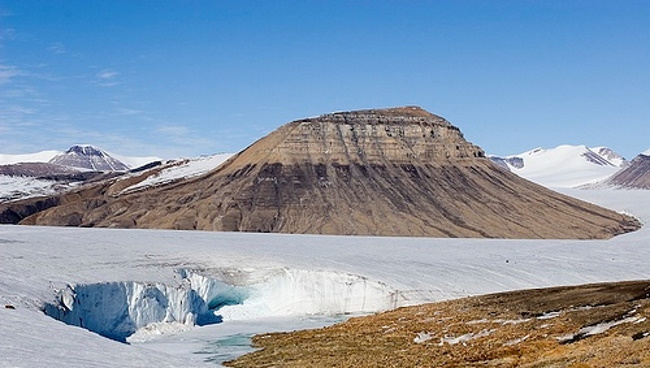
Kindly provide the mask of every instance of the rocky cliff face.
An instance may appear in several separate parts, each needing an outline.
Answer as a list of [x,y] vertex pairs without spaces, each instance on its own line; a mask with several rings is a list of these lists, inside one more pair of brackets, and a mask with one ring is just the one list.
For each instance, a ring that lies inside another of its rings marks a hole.
[[606,185],[610,185],[627,188],[646,189],[650,189],[650,156],[640,154],[631,161],[630,160],[629,165],[604,182]]
[[638,228],[638,223],[630,218],[544,189],[498,167],[485,158],[481,149],[465,140],[459,130],[444,119],[417,107],[335,113],[289,123],[256,142],[207,175],[140,193],[117,195],[109,188],[102,189],[100,196],[79,196],[78,200],[66,200],[64,205],[39,212],[23,220],[24,224],[190,229],[233,231],[406,236],[532,238],[606,238]]

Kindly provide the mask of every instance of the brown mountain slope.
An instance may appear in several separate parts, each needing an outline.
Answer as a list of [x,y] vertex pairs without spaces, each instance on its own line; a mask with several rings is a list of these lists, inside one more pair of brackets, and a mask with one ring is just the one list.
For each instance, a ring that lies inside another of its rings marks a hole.
[[650,367],[650,281],[630,282],[520,291],[482,296],[398,309],[376,315],[351,319],[346,322],[322,329],[260,335],[253,338],[253,344],[262,349],[225,364],[234,367],[480,367],[572,368]]
[[458,129],[442,118],[415,107],[328,114],[289,123],[256,142],[208,175],[140,193],[116,196],[109,189],[103,194],[42,211],[23,220],[23,224],[188,229],[263,232],[449,237],[558,238],[606,238],[638,228],[638,223],[630,218],[550,191],[502,170],[485,158],[482,150],[466,141]]
[[640,154],[631,161],[629,166],[621,170],[605,181],[605,185],[612,185],[627,188],[650,189],[650,156]]

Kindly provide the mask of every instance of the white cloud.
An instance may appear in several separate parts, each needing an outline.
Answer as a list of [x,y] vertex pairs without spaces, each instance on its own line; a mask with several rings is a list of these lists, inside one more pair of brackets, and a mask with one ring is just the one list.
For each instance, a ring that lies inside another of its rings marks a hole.
[[123,82],[119,82],[115,81],[116,82],[101,82],[97,83],[98,86],[105,87],[111,87],[123,84]]
[[104,69],[96,74],[97,79],[94,84],[101,87],[111,87],[123,84],[124,82],[120,81],[116,78],[121,74],[114,70],[108,69]]
[[65,54],[67,51],[65,47],[62,43],[58,42],[51,45],[51,46],[47,48],[47,50],[55,54]]
[[33,108],[30,108],[18,105],[12,105],[7,108],[7,111],[17,114],[25,115],[29,115],[33,114],[37,112],[37,110]]
[[145,112],[141,110],[126,108],[122,108],[120,107],[115,109],[115,111],[114,115],[119,116],[127,116],[138,115],[143,113]]
[[101,71],[96,75],[99,79],[104,80],[108,80],[113,79],[120,74],[119,72],[108,69],[106,69]]

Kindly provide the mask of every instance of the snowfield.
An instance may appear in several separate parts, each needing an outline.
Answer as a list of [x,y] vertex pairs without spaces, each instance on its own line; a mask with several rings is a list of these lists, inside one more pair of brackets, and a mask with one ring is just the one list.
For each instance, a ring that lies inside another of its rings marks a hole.
[[61,151],[49,150],[35,153],[27,154],[0,154],[0,165],[5,165],[21,163],[30,162],[41,162],[46,163],[56,156],[62,153]]
[[626,161],[614,152],[605,147],[589,148],[583,145],[562,145],[549,149],[537,148],[520,154],[506,157],[506,159],[519,159],[521,164],[514,166],[510,163],[506,164],[510,170],[518,175],[541,185],[553,188],[571,188],[602,181],[615,173],[625,165]]
[[[650,233],[647,228],[605,241],[393,238],[170,231],[0,226],[0,262],[3,271],[0,283],[0,367],[136,367],[211,366],[250,350],[247,339],[252,333],[321,326],[342,319],[343,314],[372,312],[406,305],[516,289],[650,278],[647,262],[650,257]],[[650,220],[650,191],[562,189],[566,193],[620,211],[632,213],[646,223]],[[99,334],[130,342],[126,344],[103,337]],[[96,334],[75,325],[94,329]]]
[[177,180],[186,179],[202,175],[214,169],[220,165],[234,154],[229,153],[225,153],[182,160],[177,164],[164,169],[160,173],[151,176],[142,181],[123,190],[122,193],[126,193],[164,184],[170,183]]
[[[29,177],[10,176],[6,175],[0,175],[0,202],[16,199],[22,199],[40,196],[45,196],[55,194],[65,186],[53,180],[40,179]],[[68,187],[74,187],[74,184],[73,184]]]

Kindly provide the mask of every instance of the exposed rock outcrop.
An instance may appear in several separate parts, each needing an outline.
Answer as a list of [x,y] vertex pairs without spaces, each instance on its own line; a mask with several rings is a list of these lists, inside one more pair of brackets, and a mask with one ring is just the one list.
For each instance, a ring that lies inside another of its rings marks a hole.
[[631,161],[628,166],[615,174],[610,178],[606,180],[604,184],[607,186],[614,186],[627,188],[646,189],[650,189],[650,156],[640,154]]
[[639,225],[634,219],[551,191],[520,178],[498,167],[487,159],[480,148],[466,141],[459,130],[444,119],[417,107],[398,108],[335,113],[288,123],[255,143],[206,175],[137,193],[125,194],[106,188],[99,197],[86,197],[36,213],[23,220],[23,224],[188,229],[231,231],[405,236],[526,238],[605,238],[637,229]]

